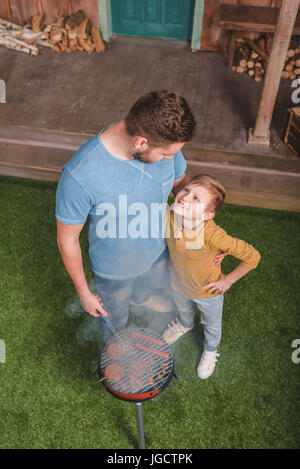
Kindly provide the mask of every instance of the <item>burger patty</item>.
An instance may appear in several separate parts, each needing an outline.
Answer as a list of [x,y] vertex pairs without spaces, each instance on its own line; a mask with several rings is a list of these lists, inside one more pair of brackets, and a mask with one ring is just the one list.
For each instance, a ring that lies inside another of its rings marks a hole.
[[114,382],[118,381],[122,378],[124,374],[123,369],[118,363],[113,362],[105,367],[104,372],[105,376],[109,379],[110,382]]

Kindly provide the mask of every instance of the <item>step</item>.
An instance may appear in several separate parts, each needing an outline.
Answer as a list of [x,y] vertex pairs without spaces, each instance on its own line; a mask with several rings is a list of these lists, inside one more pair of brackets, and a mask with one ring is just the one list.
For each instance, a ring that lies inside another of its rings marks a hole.
[[[269,208],[283,210],[300,211],[300,157],[267,156],[262,154],[242,153],[211,148],[204,148],[196,147],[191,144],[185,144],[184,153],[188,163],[188,174],[193,175],[201,173],[211,174],[219,179],[224,185],[227,191],[227,199],[228,203]],[[40,129],[16,126],[0,126],[0,174],[4,175],[53,181],[58,181],[61,173],[61,167],[71,158],[75,151],[93,135],[59,131],[50,129]]]

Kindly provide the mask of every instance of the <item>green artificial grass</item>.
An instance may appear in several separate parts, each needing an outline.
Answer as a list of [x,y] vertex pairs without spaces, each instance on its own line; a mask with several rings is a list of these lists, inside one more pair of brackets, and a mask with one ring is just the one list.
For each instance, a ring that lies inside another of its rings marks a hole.
[[[6,344],[6,362],[0,364],[1,407],[0,412],[0,448],[70,448],[129,449],[138,447],[135,405],[113,398],[99,382],[96,376],[90,379],[88,375],[96,365],[99,345],[95,320],[80,310],[73,285],[64,269],[56,243],[55,198],[57,184],[0,176],[1,218],[1,299],[0,338]],[[239,206],[226,205],[215,219],[230,234],[246,240],[257,248],[263,257],[259,266],[231,288],[225,296],[222,340],[219,359],[214,374],[207,380],[197,379],[196,370],[201,348],[202,329],[199,325],[173,347],[179,381],[173,380],[160,396],[143,404],[146,447],[154,449],[236,448],[299,448],[299,403],[300,365],[292,362],[292,341],[300,338],[299,315],[300,214]],[[88,262],[86,233],[84,229],[81,239],[87,278],[93,280]],[[223,263],[223,271],[228,272],[239,262],[227,256]]]

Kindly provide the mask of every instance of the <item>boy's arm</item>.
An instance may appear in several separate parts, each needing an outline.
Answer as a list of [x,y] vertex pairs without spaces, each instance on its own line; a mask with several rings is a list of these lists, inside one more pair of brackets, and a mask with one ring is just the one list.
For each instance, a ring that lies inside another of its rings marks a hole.
[[230,274],[226,274],[222,273],[217,281],[206,285],[200,288],[207,293],[212,294],[216,293],[219,294],[223,294],[237,281],[248,273],[249,271],[241,262]]
[[231,255],[241,260],[241,263],[230,273],[226,275],[222,273],[217,281],[203,286],[202,289],[206,291],[206,293],[225,293],[234,283],[245,275],[251,270],[257,267],[261,257],[258,251],[252,246],[243,240],[229,236],[222,228],[218,227],[210,240],[209,244],[212,249],[215,249]]

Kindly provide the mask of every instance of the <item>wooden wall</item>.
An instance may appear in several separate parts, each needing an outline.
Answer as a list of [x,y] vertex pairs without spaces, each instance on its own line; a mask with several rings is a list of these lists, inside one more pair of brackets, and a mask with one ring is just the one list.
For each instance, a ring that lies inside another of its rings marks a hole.
[[[11,21],[17,24],[23,25],[34,15],[40,11],[41,8],[46,15],[46,23],[50,23],[54,21],[59,14],[68,15],[68,0],[0,0],[0,17],[6,20],[10,20],[10,12],[11,14]],[[83,9],[87,16],[91,21],[94,26],[99,26],[98,13],[98,0],[71,0],[72,11],[75,12],[80,9]]]
[[[275,7],[280,8],[281,6],[282,0],[205,0],[205,5],[203,19],[201,42],[201,49],[206,50],[216,50],[224,45],[227,39],[225,32],[224,37],[221,37],[221,30],[218,25],[221,4],[246,5],[266,7]],[[253,33],[252,37],[256,37]]]
[[[203,19],[201,42],[201,50],[216,50],[226,46],[227,38],[226,33],[221,31],[218,24],[221,3],[228,4],[261,6],[276,7],[280,7],[282,0],[205,0],[205,5]],[[9,20],[9,15],[8,4],[10,7],[12,22],[23,25],[35,14],[39,12],[40,8],[46,13],[46,22],[49,23],[54,21],[58,14],[68,14],[68,0],[0,0],[0,17]],[[83,9],[95,27],[99,25],[98,8],[98,0],[71,0],[73,12],[79,9]],[[256,37],[253,33],[251,37]]]

